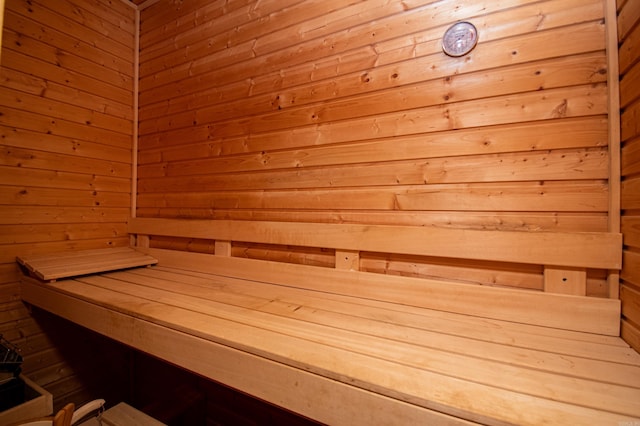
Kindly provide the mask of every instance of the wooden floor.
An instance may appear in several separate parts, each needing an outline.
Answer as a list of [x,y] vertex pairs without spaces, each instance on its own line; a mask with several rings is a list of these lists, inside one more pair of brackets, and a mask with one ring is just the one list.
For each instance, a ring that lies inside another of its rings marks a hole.
[[428,420],[429,424],[461,424],[467,421],[491,424],[579,424],[618,425],[640,420],[640,356],[620,338],[512,323],[333,294],[155,266],[82,277],[44,284],[28,278],[23,283],[24,300],[203,375],[324,422],[335,424],[361,422],[380,425],[394,419],[396,424]]

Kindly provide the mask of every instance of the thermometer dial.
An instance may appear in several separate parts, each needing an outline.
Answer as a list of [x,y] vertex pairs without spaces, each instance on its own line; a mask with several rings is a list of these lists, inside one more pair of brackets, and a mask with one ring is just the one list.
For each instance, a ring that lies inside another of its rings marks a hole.
[[443,51],[450,56],[457,57],[465,55],[471,51],[476,46],[478,38],[477,30],[475,26],[469,22],[462,21],[464,22],[458,22],[447,29],[443,37],[442,43]]

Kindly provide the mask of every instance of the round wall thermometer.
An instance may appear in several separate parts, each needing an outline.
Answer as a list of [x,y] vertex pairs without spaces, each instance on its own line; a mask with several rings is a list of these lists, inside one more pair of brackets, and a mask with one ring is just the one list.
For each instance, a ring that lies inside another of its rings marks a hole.
[[469,22],[463,21],[454,24],[445,31],[442,42],[443,51],[450,56],[457,57],[465,55],[471,51],[476,46],[478,38],[477,28]]

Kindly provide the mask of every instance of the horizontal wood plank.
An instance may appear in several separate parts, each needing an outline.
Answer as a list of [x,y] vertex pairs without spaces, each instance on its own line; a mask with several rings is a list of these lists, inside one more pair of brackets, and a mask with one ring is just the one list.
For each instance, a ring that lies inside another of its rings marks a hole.
[[617,19],[618,40],[624,40],[631,29],[632,29],[637,21],[637,17],[640,13],[640,6],[636,3],[632,1],[627,1],[619,11]]
[[0,95],[0,105],[6,106],[18,109],[25,109],[28,104],[28,111],[49,116],[53,118],[65,120],[125,134],[130,134],[132,127],[132,121],[115,117],[95,111],[86,109],[75,105],[71,105],[51,99],[44,99],[40,96],[33,95],[8,89],[4,89]]
[[0,250],[0,263],[9,264],[14,267],[16,260],[16,256],[26,256],[48,254],[57,252],[83,250],[87,250],[99,248],[128,247],[129,243],[129,237],[111,237],[107,238],[101,238],[86,240],[41,241],[37,243],[13,244],[9,245],[12,250]]
[[0,224],[0,244],[16,244],[35,243],[47,241],[58,241],[99,239],[113,237],[124,237],[128,236],[126,224],[119,222],[114,223],[104,222],[99,223],[73,224]]
[[18,2],[14,3],[8,2],[6,8],[28,19],[32,19],[37,22],[46,23],[47,27],[53,28],[77,40],[93,44],[95,50],[101,50],[115,55],[123,59],[133,61],[131,50],[133,46],[133,33],[120,30],[106,22],[102,24],[98,17],[89,15],[85,26],[81,20],[68,9],[68,5],[64,4],[60,14],[47,7],[46,2],[35,2],[31,5]]
[[640,247],[640,216],[627,215],[629,216],[623,216],[621,221],[622,225],[622,232],[624,236],[624,241],[625,245],[635,247]]
[[130,140],[131,135],[90,126],[86,123],[82,124],[63,120],[53,120],[49,117],[27,111],[3,107],[3,114],[1,117],[0,124],[7,126],[12,125],[17,128],[46,134],[52,134],[61,137],[73,138],[82,141],[87,141],[97,143],[104,143],[110,141],[108,144],[112,144],[120,147],[126,147]]
[[129,181],[126,177],[106,176],[94,174],[78,173],[71,173],[60,170],[56,171],[39,168],[37,162],[29,162],[28,166],[37,168],[19,167],[13,167],[4,165],[0,165],[0,180],[7,183],[16,182],[20,182],[27,187],[51,188],[77,190],[88,190],[113,192],[117,193],[126,191],[126,185]]
[[304,139],[287,137],[287,134],[254,135],[243,144],[236,143],[232,140],[222,140],[207,144],[176,145],[171,148],[148,148],[140,153],[140,176],[158,176],[168,173],[155,171],[157,167],[175,168],[178,173],[195,168],[214,170],[218,173],[229,173],[242,171],[310,167],[447,157],[551,150],[556,149],[589,148],[606,146],[606,120],[598,117],[556,120],[460,130],[454,134],[437,132],[429,135],[398,136],[391,139],[386,138],[340,144],[304,146]]
[[131,233],[233,241],[243,241],[340,249],[474,259],[550,265],[617,269],[621,269],[621,235],[613,233],[565,233],[482,231],[425,227],[377,226],[340,224],[319,224],[276,222],[172,220],[168,219],[132,218],[129,223]]
[[12,204],[15,206],[37,205],[42,206],[48,205],[57,207],[66,206],[78,207],[83,206],[88,208],[100,206],[111,208],[126,207],[130,205],[130,195],[124,192],[116,193],[104,191],[99,192],[92,190],[55,189],[32,187],[22,187],[0,186],[0,204]]
[[[0,134],[8,147],[16,148],[21,152],[25,150],[36,150],[44,145],[48,148],[45,154],[42,150],[40,156],[55,155],[55,154],[68,155],[72,158],[66,158],[64,164],[60,164],[61,171],[79,172],[84,170],[79,165],[73,163],[72,157],[80,157],[86,162],[97,168],[104,167],[105,162],[111,161],[117,163],[130,163],[131,158],[126,156],[127,148],[117,146],[117,142],[112,146],[97,142],[81,141],[63,136],[48,134],[43,134],[38,131],[0,126]],[[68,162],[72,163],[75,168],[65,167]]]
[[621,322],[621,335],[624,339],[627,342],[636,350],[640,350],[640,330],[636,324],[623,319]]
[[[342,26],[328,39],[312,38],[302,45],[288,45],[294,39],[290,37],[279,44],[279,50],[254,57],[250,51],[244,59],[247,68],[239,69],[234,73],[221,65],[234,65],[227,58],[235,59],[241,57],[240,49],[248,49],[247,43],[232,47],[234,55],[227,51],[227,44],[219,45],[223,50],[222,60],[227,59],[227,62],[223,62],[212,72],[209,63],[216,57],[210,53],[208,57],[192,60],[186,63],[177,63],[171,73],[168,69],[160,74],[152,73],[141,80],[141,103],[145,105],[157,99],[161,92],[158,88],[154,94],[154,86],[171,83],[168,87],[176,88],[172,93],[193,93],[196,88],[196,81],[218,81],[220,85],[248,78],[255,78],[255,74],[249,74],[248,69],[258,69],[262,73],[272,72],[312,61],[319,56],[324,57],[339,54],[343,55],[350,50],[370,43],[371,33],[375,34],[373,40],[381,42],[394,35],[393,28],[398,32],[406,32],[410,34],[420,30],[424,31],[424,23],[419,20],[421,15],[433,25],[432,34],[424,36],[429,40],[440,37],[445,25],[449,23],[447,14],[441,13],[435,14],[427,8],[412,14],[417,16],[408,22],[402,15],[388,17],[388,31],[381,31],[379,22],[374,30],[371,23],[367,21],[355,28],[348,26],[342,20],[335,24]],[[599,28],[597,23],[584,24],[582,29],[575,28],[586,36],[583,40],[567,43],[568,39],[560,43],[551,31],[541,31],[537,34],[531,29],[540,23],[531,19],[531,14],[540,13],[540,9],[523,11],[520,19],[528,21],[526,25],[496,25],[497,22],[504,20],[506,16],[513,16],[514,10],[503,4],[508,11],[501,10],[502,16],[498,13],[488,15],[483,24],[488,28],[495,28],[494,33],[487,35],[490,42],[492,37],[503,38],[508,35],[512,36],[525,33],[525,41],[519,40],[515,42],[509,38],[510,47],[488,47],[487,51],[512,51],[519,46],[529,43],[539,45],[539,49],[522,49],[516,60],[525,59],[525,55],[538,55],[546,49],[562,49],[556,55],[544,53],[541,55],[556,56],[567,55],[602,45],[602,38],[589,40],[591,32],[588,26],[594,29]],[[601,5],[591,0],[588,4],[581,3],[586,13],[584,18],[574,15],[567,21],[565,11],[551,11],[552,6],[547,6],[546,11],[551,17],[557,13],[565,18],[548,20],[557,25],[575,20],[595,18],[602,13]],[[418,51],[420,57],[436,52],[441,48],[435,43],[430,43],[430,51]],[[556,39],[556,43],[547,44],[534,40],[547,37]],[[435,73],[451,71],[441,64],[437,64]],[[322,31],[328,31],[331,27],[323,16]],[[475,61],[464,68],[483,66],[483,64]],[[576,4],[562,3],[559,8],[576,6]],[[460,16],[471,11],[467,9],[457,11]],[[502,60],[513,61],[509,56],[502,55]],[[382,5],[376,12],[383,12],[386,5]],[[270,31],[267,36],[260,37],[266,39],[275,34]],[[409,66],[408,62],[399,65],[404,72],[404,66]],[[364,16],[351,15],[350,18],[364,18]],[[511,5],[522,5],[522,2],[512,2]],[[548,24],[545,29],[553,28],[553,24]],[[489,63],[496,63],[484,55]],[[600,24],[599,32],[604,30]],[[434,24],[440,21],[440,26]]]
[[[523,348],[530,348],[538,350],[553,347],[555,353],[616,362],[622,364],[633,364],[640,356],[632,350],[622,351],[611,357],[607,353],[608,347],[629,348],[618,337],[572,331],[507,321],[495,320],[468,315],[397,304],[366,298],[355,299],[351,296],[320,291],[316,292],[292,286],[270,285],[264,281],[242,279],[214,273],[212,268],[206,271],[187,270],[168,266],[157,265],[153,268],[148,268],[132,271],[137,275],[143,275],[137,279],[143,281],[151,277],[157,282],[172,281],[192,285],[211,287],[212,280],[219,284],[214,286],[218,291],[264,298],[276,294],[280,297],[272,303],[280,302],[295,314],[300,310],[295,307],[310,304],[320,309],[334,313],[384,322],[434,332],[446,329],[448,335]],[[352,310],[355,302],[361,309]],[[269,309],[267,305],[259,305],[263,309]],[[483,333],[477,334],[478,328],[482,329]],[[133,276],[129,275],[128,280],[134,280]]]
[[638,55],[638,46],[640,46],[640,30],[637,25],[631,28],[631,31],[621,37],[621,44],[619,50],[620,73],[624,74],[629,71],[630,68],[634,63]]
[[593,232],[607,232],[606,217],[602,214],[551,213],[515,212],[474,212],[400,211],[347,211],[338,209],[326,211],[284,210],[273,209],[268,211],[254,210],[237,210],[221,208],[213,212],[206,208],[197,208],[183,209],[179,207],[167,207],[162,209],[158,208],[138,208],[139,217],[158,217],[175,218],[188,212],[188,217],[195,219],[221,219],[244,220],[290,221],[326,223],[368,223],[372,221],[376,224],[450,227],[457,228],[497,230],[524,230],[578,232],[587,230]]
[[93,111],[99,111],[107,115],[123,119],[133,120],[133,109],[131,105],[120,103],[92,93],[80,91],[71,87],[29,74],[24,74],[17,70],[4,67],[0,71],[0,78],[4,86],[24,92],[41,96],[47,99],[51,99],[83,107]]
[[482,182],[500,182],[552,180],[605,179],[607,175],[608,153],[606,149],[588,149],[584,150],[558,150],[553,153],[543,152],[474,156],[454,158],[419,160],[311,168],[297,167],[293,169],[278,171],[264,171],[203,175],[201,171],[209,169],[196,163],[174,167],[164,165],[158,166],[159,172],[173,175],[141,179],[139,187],[147,193],[161,192],[169,190],[173,192],[184,192],[196,187],[203,191],[231,190],[274,189],[292,188],[294,181],[296,188],[328,188],[406,185],[473,183]]
[[322,211],[329,208],[334,211],[395,211],[416,212],[439,211],[468,211],[481,212],[485,211],[532,212],[580,212],[605,213],[608,207],[608,184],[599,181],[595,182],[520,182],[469,184],[386,187],[309,190],[301,191],[293,190],[232,191],[140,193],[138,199],[142,208],[153,208],[208,209],[208,211],[222,209],[287,210]]
[[640,283],[640,253],[634,251],[628,250],[623,251],[623,260],[624,268],[621,274],[621,278],[635,284]]
[[[362,88],[362,76],[347,75],[342,81],[333,80],[286,92],[282,91],[274,98],[273,93],[232,102],[227,101],[218,104],[197,108],[190,99],[172,101],[169,107],[163,107],[163,116],[145,118],[151,114],[143,112],[140,125],[141,135],[190,126],[195,122],[202,122],[204,117],[216,117],[216,121],[223,121],[250,115],[268,114],[262,119],[267,120],[276,114],[287,117],[291,120],[317,115],[321,121],[336,121],[346,117],[359,117],[392,112],[400,106],[404,109],[420,108],[444,103],[449,104],[494,96],[570,86],[586,81],[594,83],[605,81],[605,76],[601,71],[605,66],[600,54],[588,54],[561,60],[557,59],[515,66],[505,67],[494,75],[495,81],[488,81],[484,71],[452,77],[448,75],[423,82],[424,76],[420,71],[401,70],[395,64],[388,72],[392,76],[385,78],[364,74],[373,81],[380,81],[377,86]],[[388,88],[388,79],[401,81],[404,86]],[[556,76],[555,68],[565,70],[564,79]],[[335,89],[337,85],[341,87],[340,98],[336,100]],[[331,102],[331,108],[325,108],[320,102]],[[499,84],[504,80],[511,81],[509,85]]]
[[99,206],[91,208],[66,206],[3,206],[3,223],[9,225],[14,224],[53,224],[60,223],[71,224],[80,222],[88,224],[91,223],[114,223],[120,221],[122,217],[127,217],[129,210],[128,208],[100,208]]

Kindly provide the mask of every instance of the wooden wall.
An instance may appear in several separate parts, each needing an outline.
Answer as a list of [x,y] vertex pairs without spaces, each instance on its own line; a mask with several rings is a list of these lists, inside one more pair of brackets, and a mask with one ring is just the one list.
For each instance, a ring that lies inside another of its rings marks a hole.
[[[43,314],[30,316],[20,299],[15,255],[45,252],[127,245],[126,221],[130,213],[133,121],[134,8],[119,0],[6,0],[0,75],[0,334],[22,348],[25,359],[23,371],[56,395],[56,405],[85,395],[74,395],[87,387],[84,378],[92,367],[86,363],[73,363],[83,357],[99,364],[109,355],[119,356],[120,352],[101,353],[101,340]],[[107,372],[104,365],[96,373]],[[111,360],[117,367],[119,357]]]
[[[609,221],[609,171],[604,0],[406,1],[363,0],[160,0],[141,11],[138,216],[150,216],[405,224],[530,231],[545,230],[606,231]],[[129,213],[132,168],[131,149],[134,114],[134,9],[119,0],[57,0],[6,0],[0,76],[0,332],[24,349],[26,372],[56,394],[56,404],[81,398],[89,389],[67,348],[72,335],[100,362],[106,354],[124,363],[128,354],[40,311],[30,315],[20,301],[14,256],[27,253],[127,245],[125,223]],[[640,345],[638,202],[638,92],[638,8],[636,0],[618,0],[621,49],[623,165],[622,202],[626,250],[621,294],[624,305],[623,334],[638,349]],[[543,281],[537,268],[386,257],[369,254],[362,257],[365,269],[405,274],[439,276],[483,283],[540,289]],[[480,43],[470,56],[454,59],[440,52],[440,38],[448,25],[463,18],[472,21],[480,30]],[[333,254],[266,247],[237,247],[242,255],[331,264]],[[603,296],[608,293],[603,272],[589,271],[589,294]]]
[[[603,0],[508,0],[503,2],[408,0],[350,0],[178,1],[162,0],[141,11],[139,120],[138,216],[148,216],[406,224],[529,231],[550,230],[605,231],[609,228],[607,70]],[[443,276],[467,281],[540,289],[543,283],[538,269],[377,256],[372,254],[361,259],[365,269],[412,275]],[[457,20],[470,20],[479,28],[480,40],[476,49],[467,57],[451,58],[441,52],[440,39],[446,28]],[[294,253],[259,247],[240,247],[241,255],[331,264],[332,253]],[[604,274],[589,271],[589,295],[607,295]]]
[[618,34],[620,45],[619,53],[620,73],[622,161],[621,203],[622,210],[622,227],[624,238],[624,250],[621,292],[623,314],[622,327],[622,337],[640,352],[640,2],[633,0],[618,0]]

